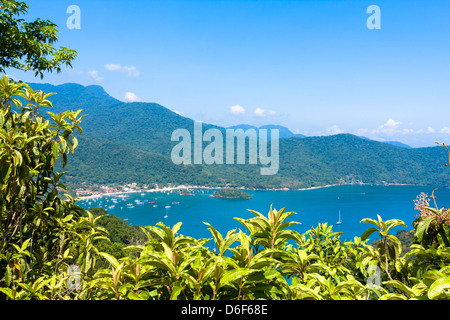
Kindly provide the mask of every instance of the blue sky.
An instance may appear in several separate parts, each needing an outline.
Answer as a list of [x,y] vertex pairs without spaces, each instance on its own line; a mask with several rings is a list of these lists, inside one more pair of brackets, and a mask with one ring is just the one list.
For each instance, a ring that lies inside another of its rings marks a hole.
[[[109,94],[123,101],[155,102],[192,119],[224,126],[246,123],[254,125],[279,124],[286,126],[294,132],[309,135],[324,135],[346,132],[386,141],[397,140],[416,147],[434,145],[435,141],[450,143],[450,44],[449,1],[379,1],[347,0],[327,1],[283,1],[185,0],[181,1],[163,0],[96,1],[74,0],[29,0],[29,18],[47,18],[59,25],[60,33],[58,45],[68,46],[78,51],[79,57],[73,62],[73,69],[64,70],[61,74],[47,74],[43,81],[26,73],[10,70],[9,75],[30,82],[97,84],[103,86]],[[81,29],[67,29],[66,22],[70,15],[66,12],[69,5],[78,5],[81,10]],[[366,12],[369,5],[377,5],[381,11],[381,29],[368,30],[366,22],[371,15]]]

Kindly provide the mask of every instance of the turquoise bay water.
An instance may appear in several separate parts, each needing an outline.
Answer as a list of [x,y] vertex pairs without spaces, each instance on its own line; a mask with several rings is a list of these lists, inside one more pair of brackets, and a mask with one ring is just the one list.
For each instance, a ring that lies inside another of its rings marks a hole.
[[[214,190],[192,189],[193,196],[182,196],[176,191],[169,193],[158,192],[150,193],[134,193],[123,196],[114,195],[80,201],[79,205],[86,208],[95,207],[103,207],[110,213],[124,219],[128,219],[128,223],[144,226],[153,226],[160,221],[171,227],[178,222],[184,223],[178,233],[199,238],[211,238],[212,236],[203,222],[207,222],[224,235],[230,229],[246,229],[233,217],[248,218],[255,216],[246,209],[257,210],[266,216],[271,205],[277,209],[285,207],[287,211],[293,211],[299,213],[290,218],[302,224],[292,228],[302,233],[319,223],[333,224],[333,231],[344,232],[340,239],[346,240],[352,240],[354,236],[361,236],[364,231],[373,225],[359,222],[364,218],[377,218],[377,213],[385,220],[396,218],[404,221],[410,230],[414,220],[418,213],[414,208],[414,201],[421,191],[431,195],[433,187],[407,186],[347,185],[316,189],[292,191],[246,191],[254,197],[250,200],[234,199],[223,199],[211,197]],[[450,207],[450,189],[440,188],[435,193],[439,207]],[[339,218],[340,211],[342,224],[335,225]],[[370,240],[375,240],[377,236],[373,234]],[[396,227],[394,233],[402,228]]]

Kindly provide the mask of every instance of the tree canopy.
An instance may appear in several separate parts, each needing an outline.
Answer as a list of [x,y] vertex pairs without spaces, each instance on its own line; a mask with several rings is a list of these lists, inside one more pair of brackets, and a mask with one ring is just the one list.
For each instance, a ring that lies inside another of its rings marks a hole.
[[25,71],[31,71],[43,78],[45,72],[50,72],[55,71],[59,73],[63,65],[71,67],[71,63],[77,55],[76,51],[65,47],[56,48],[53,44],[57,41],[58,33],[57,25],[48,20],[37,19],[29,23],[19,16],[27,14],[28,6],[25,2],[20,2],[13,0],[0,0],[0,73],[4,73],[7,68],[13,68]]

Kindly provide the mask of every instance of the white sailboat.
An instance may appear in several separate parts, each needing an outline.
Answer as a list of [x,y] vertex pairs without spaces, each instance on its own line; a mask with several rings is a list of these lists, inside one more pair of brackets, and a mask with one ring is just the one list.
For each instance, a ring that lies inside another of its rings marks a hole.
[[339,209],[339,219],[337,223],[336,221],[336,225],[338,225],[342,224],[341,218],[341,214]]

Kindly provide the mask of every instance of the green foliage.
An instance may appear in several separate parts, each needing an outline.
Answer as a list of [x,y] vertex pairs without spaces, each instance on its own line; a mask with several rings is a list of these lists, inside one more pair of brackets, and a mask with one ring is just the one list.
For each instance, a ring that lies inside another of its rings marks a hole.
[[[139,251],[139,256],[134,259],[127,258],[119,259],[103,254],[110,263],[111,269],[99,270],[93,280],[94,287],[101,283],[100,297],[106,299],[238,299],[272,299],[313,299],[317,300],[332,299],[438,299],[447,298],[449,265],[445,260],[442,267],[420,272],[424,275],[417,278],[416,260],[418,248],[414,248],[401,264],[397,263],[400,258],[397,254],[389,254],[386,249],[369,247],[360,237],[344,244],[339,240],[340,233],[334,233],[331,226],[321,224],[303,234],[292,232],[289,236],[283,232],[295,221],[287,221],[294,213],[270,208],[267,217],[253,210],[255,217],[248,219],[238,219],[250,234],[231,229],[224,238],[211,224],[205,222],[212,235],[218,253],[205,246],[210,239],[195,239],[178,234],[181,222],[171,228],[159,222],[156,227],[144,227],[149,242],[140,246],[131,246],[129,250]],[[389,232],[393,226],[404,224],[398,220],[384,221],[380,218],[377,220],[363,220],[376,225],[382,239],[388,238],[394,246],[397,241]],[[380,275],[380,285],[372,285],[367,281],[370,277],[370,268],[380,265],[386,274]],[[398,270],[399,266],[406,269],[406,277]],[[442,248],[440,254],[447,252],[449,248]]]
[[98,220],[97,225],[103,228],[108,232],[107,241],[100,241],[98,245],[98,250],[109,254],[117,258],[127,257],[131,254],[125,250],[126,246],[144,244],[147,240],[145,233],[141,230],[139,226],[130,226],[123,220],[112,214],[107,214],[106,209],[93,207],[89,211],[96,217],[101,216],[102,218]]
[[[400,242],[402,246],[401,251],[401,255],[405,254],[411,250],[411,245],[413,244],[414,240],[415,229],[407,230],[403,229],[399,229],[395,235],[395,236]],[[375,239],[371,244],[372,246],[376,247],[383,241],[380,239]]]
[[[70,296],[70,292],[62,291],[62,282],[68,277],[65,271],[70,264],[76,263],[81,271],[82,279],[92,274],[96,262],[95,251],[97,241],[104,239],[105,231],[96,225],[97,218],[88,213],[83,217],[83,211],[68,194],[61,196],[60,191],[68,192],[66,186],[59,181],[64,174],[54,171],[57,158],[62,159],[62,167],[66,165],[67,159],[77,146],[77,139],[70,135],[76,130],[81,132],[80,124],[81,120],[80,111],[55,114],[48,111],[51,120],[45,120],[41,114],[41,108],[53,106],[47,98],[52,94],[45,94],[40,91],[33,91],[27,84],[10,82],[4,75],[0,80],[0,220],[0,279],[2,279],[2,291],[6,296],[16,299],[46,299]],[[23,105],[20,98],[27,102]]]
[[61,65],[71,66],[71,62],[76,56],[76,52],[65,47],[55,48],[54,43],[57,39],[58,31],[56,25],[50,21],[38,19],[29,23],[17,16],[27,14],[28,8],[26,3],[13,0],[0,0],[0,46],[1,50],[0,61],[0,72],[3,73],[8,68],[14,68],[26,71],[31,70],[37,75],[43,76],[43,71],[50,72],[55,70],[59,73],[61,70]]

